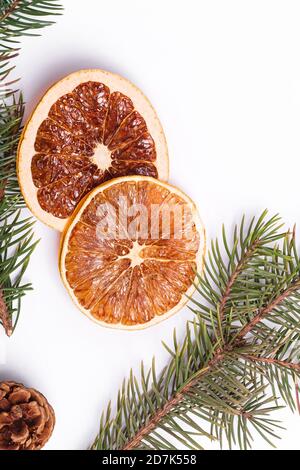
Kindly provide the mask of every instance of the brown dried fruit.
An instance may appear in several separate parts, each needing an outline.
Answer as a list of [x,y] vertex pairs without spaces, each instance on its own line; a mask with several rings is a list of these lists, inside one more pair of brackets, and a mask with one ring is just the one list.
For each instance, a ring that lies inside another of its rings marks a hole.
[[26,125],[20,141],[18,156],[18,174],[20,186],[28,206],[40,220],[59,230],[63,230],[69,218],[84,197],[95,187],[113,178],[129,175],[140,175],[154,177],[164,181],[168,180],[168,151],[162,127],[152,106],[144,95],[132,84],[125,79],[114,74],[97,69],[78,71],[66,77],[50,88],[40,102]]
[[42,394],[35,390],[18,383],[9,381],[5,382],[0,382],[0,450],[40,450],[46,443],[52,434],[55,423],[55,416],[52,408]]

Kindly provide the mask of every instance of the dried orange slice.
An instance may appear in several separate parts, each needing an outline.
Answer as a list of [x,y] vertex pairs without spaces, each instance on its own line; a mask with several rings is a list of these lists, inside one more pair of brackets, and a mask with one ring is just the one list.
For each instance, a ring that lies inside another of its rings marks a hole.
[[108,180],[119,176],[137,174],[159,178],[164,181],[168,179],[168,154],[166,142],[162,128],[154,109],[141,91],[127,80],[117,75],[96,69],[78,71],[64,78],[47,91],[30,118],[21,137],[18,154],[18,176],[21,189],[28,206],[41,221],[59,230],[63,230],[67,220],[81,199],[94,187]]
[[63,281],[72,298],[81,311],[97,322],[105,326],[127,329],[137,329],[149,326],[169,317],[182,307],[194,290],[195,273],[202,271],[205,242],[205,232],[194,203],[178,189],[150,177],[130,176],[111,180],[96,188],[86,197],[76,211],[63,236],[60,257],[60,270]]

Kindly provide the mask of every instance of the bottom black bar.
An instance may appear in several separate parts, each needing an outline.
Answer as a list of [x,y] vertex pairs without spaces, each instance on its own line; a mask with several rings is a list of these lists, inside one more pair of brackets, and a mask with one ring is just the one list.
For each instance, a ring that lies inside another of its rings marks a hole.
[[[119,466],[125,469],[138,469],[144,465],[153,466],[170,465],[174,467],[180,467],[202,465],[212,465],[214,461],[222,461],[222,466],[227,463],[231,465],[239,462],[250,464],[253,458],[253,464],[257,465],[257,454],[266,451],[159,451],[60,451],[50,451],[28,452],[16,451],[8,452],[2,451],[0,454],[0,464],[14,462],[22,464],[41,465],[44,461],[48,464],[65,461],[69,464],[84,465],[92,465],[96,469],[100,464],[103,468],[114,466]],[[278,453],[283,451],[278,451],[268,455],[268,459],[278,458]]]

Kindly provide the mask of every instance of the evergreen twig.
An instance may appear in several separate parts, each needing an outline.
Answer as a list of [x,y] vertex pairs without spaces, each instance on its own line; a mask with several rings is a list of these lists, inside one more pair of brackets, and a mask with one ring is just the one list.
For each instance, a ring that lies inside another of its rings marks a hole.
[[196,314],[194,321],[188,323],[184,342],[180,346],[174,334],[174,348],[166,347],[171,356],[168,366],[157,376],[154,362],[147,374],[142,364],[140,380],[131,373],[121,388],[114,413],[110,405],[101,418],[99,432],[92,446],[94,450],[107,449],[113,450],[152,449],[159,450],[185,448],[202,450],[207,438],[219,441],[221,448],[226,440],[230,448],[237,446],[243,449],[251,448],[254,434],[258,433],[272,446],[281,425],[270,416],[282,406],[278,397],[294,411],[300,411],[299,389],[297,381],[300,377],[300,262],[296,248],[294,231],[281,232],[282,226],[278,215],[268,219],[266,211],[256,220],[252,218],[246,227],[245,217],[234,230],[233,239],[230,244],[224,228],[222,232],[222,246],[217,240],[212,242],[203,277],[198,276],[197,295],[192,298],[191,310]]
[[30,219],[21,220],[19,210],[23,205],[16,174],[16,155],[18,143],[22,130],[22,123],[24,111],[24,104],[22,94],[11,86],[18,80],[9,78],[14,68],[12,62],[19,54],[19,44],[18,37],[26,35],[35,35],[37,30],[53,23],[44,17],[59,14],[62,8],[56,0],[0,0],[0,323],[9,337],[16,327],[20,312],[20,302],[25,293],[31,288],[31,284],[21,284],[22,277],[28,264],[30,256],[36,245],[33,241],[32,223]]

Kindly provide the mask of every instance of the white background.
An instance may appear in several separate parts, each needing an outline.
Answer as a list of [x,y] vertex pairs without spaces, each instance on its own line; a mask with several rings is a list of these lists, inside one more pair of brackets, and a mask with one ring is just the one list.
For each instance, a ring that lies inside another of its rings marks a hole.
[[[157,110],[165,129],[170,151],[171,182],[186,191],[197,203],[210,239],[218,234],[223,221],[230,227],[244,212],[251,216],[268,207],[271,213],[279,211],[288,225],[299,219],[300,123],[300,1],[252,0],[221,1],[207,0],[92,0],[78,1],[64,0],[65,12],[55,25],[43,31],[41,37],[22,39],[22,51],[17,63],[17,74],[22,77],[21,84],[28,105],[27,114],[48,86],[66,74],[81,68],[99,67],[119,73],[136,83],[150,98]],[[60,281],[57,264],[59,235],[37,222],[35,235],[42,238],[26,274],[26,279],[33,282],[35,290],[24,299],[20,323],[13,338],[6,341],[7,363],[0,366],[0,378],[14,379],[35,387],[44,393],[55,408],[57,425],[47,449],[86,449],[96,434],[100,413],[110,399],[114,400],[119,386],[131,367],[136,371],[142,358],[148,365],[153,355],[157,357],[159,369],[167,358],[160,341],[171,342],[173,328],[177,327],[180,337],[183,333],[185,322],[191,315],[187,308],[166,322],[141,332],[128,332],[105,329],[94,324],[76,309]],[[279,449],[299,449],[299,418],[285,410],[277,414],[287,428],[278,444]],[[256,438],[255,448],[269,448],[261,439]]]

